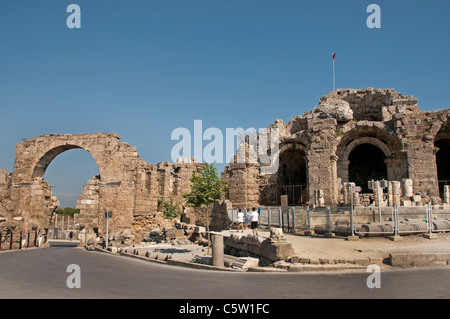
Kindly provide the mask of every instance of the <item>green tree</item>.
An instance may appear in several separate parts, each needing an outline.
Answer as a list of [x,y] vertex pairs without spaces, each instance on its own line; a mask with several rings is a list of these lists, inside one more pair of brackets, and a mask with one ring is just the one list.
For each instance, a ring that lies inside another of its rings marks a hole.
[[206,228],[209,235],[209,225],[210,219],[208,216],[208,208],[213,204],[220,201],[223,197],[228,187],[228,185],[218,176],[216,167],[212,164],[206,163],[200,174],[194,171],[190,179],[191,183],[191,192],[183,194],[183,197],[186,201],[188,206],[198,208],[204,208],[206,223]]
[[61,215],[65,215],[72,216],[72,218],[75,214],[79,214],[80,213],[79,209],[71,208],[72,207],[68,207],[64,208],[59,208],[56,210],[56,214]]
[[194,171],[190,179],[191,183],[192,183],[190,192],[183,195],[187,202],[187,205],[191,207],[207,207],[210,205],[220,201],[223,197],[228,186],[223,180],[218,177],[217,170],[213,164],[206,163],[200,174]]
[[182,210],[179,202],[174,202],[174,201],[171,197],[168,201],[163,197],[161,197],[158,201],[159,209],[163,214],[165,218],[172,220],[173,219],[181,215],[182,214]]

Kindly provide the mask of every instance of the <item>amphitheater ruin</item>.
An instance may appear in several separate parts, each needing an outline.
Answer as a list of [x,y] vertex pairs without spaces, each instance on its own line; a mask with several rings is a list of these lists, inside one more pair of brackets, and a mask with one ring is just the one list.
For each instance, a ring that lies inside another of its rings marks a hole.
[[[261,174],[262,164],[230,162],[221,176],[229,185],[225,207],[243,207],[279,205],[280,195],[287,195],[291,206],[337,206],[349,204],[349,184],[359,190],[355,195],[355,205],[398,205],[411,206],[429,203],[449,203],[450,167],[450,109],[422,112],[417,105],[418,99],[412,96],[405,96],[392,89],[338,89],[321,98],[317,107],[301,116],[296,116],[287,123],[277,119],[268,129],[277,128],[279,132],[279,170],[273,174]],[[162,227],[172,224],[158,212],[158,199],[162,196],[182,201],[182,195],[189,190],[191,173],[202,169],[203,164],[189,158],[176,163],[162,162],[156,165],[148,163],[140,158],[136,148],[122,142],[119,135],[110,133],[60,134],[42,135],[16,144],[14,172],[0,171],[0,224],[5,242],[7,233],[18,239],[21,230],[47,232],[54,227],[55,211],[59,204],[43,176],[47,167],[56,156],[70,149],[80,148],[89,152],[98,165],[99,175],[88,181],[78,198],[77,208],[81,211],[76,220],[78,229],[92,230],[99,236],[104,235],[106,225],[104,211],[111,210],[115,212],[111,220],[111,229],[120,229],[140,239],[142,233],[156,227]],[[370,180],[384,180],[385,192],[380,200],[368,186]],[[185,212],[193,223],[202,223],[196,211],[186,207]],[[250,153],[250,146],[244,143],[239,147]],[[220,209],[215,209],[212,214],[221,214]]]

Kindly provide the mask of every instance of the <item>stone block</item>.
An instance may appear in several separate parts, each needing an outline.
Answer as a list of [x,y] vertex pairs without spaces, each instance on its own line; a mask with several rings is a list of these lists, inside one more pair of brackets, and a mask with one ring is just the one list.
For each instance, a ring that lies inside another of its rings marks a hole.
[[194,231],[195,233],[199,233],[203,234],[206,233],[206,228],[201,226],[195,226]]
[[291,256],[294,254],[294,250],[290,242],[272,242],[268,239],[261,242],[260,252],[260,256],[261,256],[270,260],[273,261],[287,260]]

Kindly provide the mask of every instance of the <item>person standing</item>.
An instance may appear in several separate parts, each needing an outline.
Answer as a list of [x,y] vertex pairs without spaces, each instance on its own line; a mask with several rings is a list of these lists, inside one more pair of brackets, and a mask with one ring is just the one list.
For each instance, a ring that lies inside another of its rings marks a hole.
[[26,241],[27,238],[25,230],[23,230],[21,237],[21,249],[25,249]]
[[251,227],[253,235],[258,235],[257,227],[258,227],[259,216],[257,211],[256,211],[254,207],[252,210],[251,217]]
[[247,209],[246,211],[245,218],[246,216],[245,223],[245,229],[248,229],[249,225],[250,227],[251,219],[251,214],[249,209]]
[[241,228],[243,233],[244,227],[244,214],[240,208],[237,216],[238,228],[237,232],[238,230],[238,233],[240,228]]
[[38,247],[42,246],[41,245],[42,239],[42,235],[40,229],[38,232]]

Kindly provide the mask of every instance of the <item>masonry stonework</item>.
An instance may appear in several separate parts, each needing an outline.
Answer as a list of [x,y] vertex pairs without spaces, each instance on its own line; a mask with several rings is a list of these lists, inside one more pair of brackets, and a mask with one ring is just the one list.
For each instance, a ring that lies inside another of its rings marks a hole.
[[[419,100],[411,96],[405,96],[392,89],[341,89],[330,93],[319,100],[318,106],[300,116],[295,116],[287,124],[278,119],[267,128],[279,131],[279,145],[277,154],[279,160],[276,172],[262,174],[263,161],[249,161],[255,152],[254,145],[245,141],[240,145],[234,158],[221,175],[229,186],[226,201],[208,209],[196,210],[184,206],[185,217],[193,224],[206,225],[210,222],[216,228],[228,228],[227,209],[280,204],[280,195],[288,195],[289,205],[333,206],[348,205],[350,201],[349,190],[361,187],[354,197],[355,205],[422,205],[426,203],[449,203],[450,167],[450,109],[434,111],[421,111],[417,104]],[[165,197],[182,202],[182,195],[189,191],[192,171],[200,172],[204,164],[195,162],[193,158],[181,159],[175,163],[161,162],[154,166],[140,158],[136,148],[120,140],[120,135],[109,133],[59,134],[43,135],[16,144],[14,173],[0,169],[0,244],[16,246],[21,232],[35,233],[39,230],[45,232],[54,226],[55,212],[59,204],[43,176],[48,166],[55,157],[68,150],[78,148],[88,151],[97,163],[100,174],[87,182],[76,203],[80,213],[77,219],[79,229],[90,229],[100,236],[104,236],[106,228],[104,210],[114,210],[109,226],[111,232],[122,231],[140,241],[143,233],[157,227],[165,227],[171,224],[158,210],[158,198]],[[369,189],[369,180],[385,180],[378,197],[377,190]]]
[[134,235],[139,239],[141,232],[159,226],[165,227],[172,222],[165,219],[158,211],[158,198],[165,196],[180,201],[183,193],[188,191],[190,183],[189,179],[193,171],[200,171],[204,165],[191,160],[186,163],[159,163],[157,167],[139,158],[136,148],[120,141],[120,135],[109,133],[96,133],[92,134],[56,134],[39,136],[31,140],[26,140],[16,145],[14,173],[9,174],[4,170],[0,170],[0,222],[6,226],[27,230],[38,229],[44,232],[54,226],[55,212],[60,204],[52,194],[48,183],[42,179],[46,169],[55,157],[68,150],[78,148],[88,151],[96,161],[100,174],[87,182],[77,201],[77,207],[80,211],[77,221],[79,229],[90,229],[99,235],[104,235],[106,230],[105,210],[113,210],[113,216],[110,221],[109,228],[111,232],[121,230]]
[[[234,207],[250,207],[260,205],[278,205],[280,195],[287,193],[290,205],[335,205],[348,204],[348,186],[350,182],[363,188],[361,194],[356,194],[356,198],[361,200],[358,204],[374,204],[374,195],[367,185],[371,179],[388,181],[388,187],[384,190],[386,198],[391,191],[391,203],[403,204],[412,206],[416,203],[439,202],[443,199],[444,185],[450,182],[450,166],[448,162],[450,151],[450,109],[422,112],[417,105],[418,99],[411,96],[405,96],[392,89],[375,89],[369,88],[360,90],[354,89],[339,89],[321,98],[317,107],[301,116],[295,116],[287,124],[278,118],[268,129],[277,128],[279,132],[279,167],[277,173],[261,175],[261,163],[240,163],[234,159],[225,169],[221,176],[229,183],[230,189],[228,196]],[[398,194],[400,185],[404,185],[412,182],[410,193]],[[251,152],[251,145],[240,145],[242,151]]]

